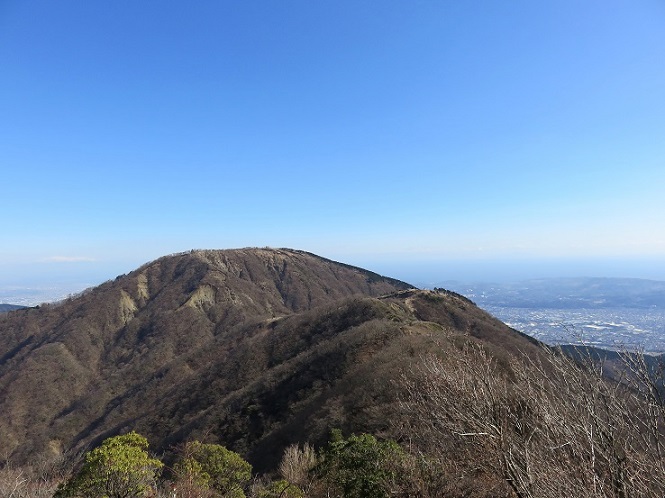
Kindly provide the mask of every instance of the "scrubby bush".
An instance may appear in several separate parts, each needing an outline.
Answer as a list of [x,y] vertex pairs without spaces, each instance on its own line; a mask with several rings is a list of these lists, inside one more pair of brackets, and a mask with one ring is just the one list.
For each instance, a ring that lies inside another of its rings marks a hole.
[[128,434],[107,438],[101,445],[86,454],[84,464],[78,472],[58,488],[53,498],[136,498],[152,495],[156,487],[156,480],[163,465],[159,460],[150,457],[147,452],[148,442],[144,437],[134,432]]
[[177,491],[177,496],[184,498],[206,496],[220,496],[232,498],[245,498],[244,488],[250,480],[252,475],[252,466],[238,454],[218,444],[205,444],[198,441],[185,443],[180,460],[176,462],[173,469],[174,477],[174,485]]
[[378,498],[390,496],[400,477],[400,465],[405,456],[403,451],[395,441],[381,441],[369,434],[353,435],[345,439],[339,430],[334,430],[329,444],[322,453],[320,462],[315,471],[330,487],[335,496],[341,496],[351,498]]

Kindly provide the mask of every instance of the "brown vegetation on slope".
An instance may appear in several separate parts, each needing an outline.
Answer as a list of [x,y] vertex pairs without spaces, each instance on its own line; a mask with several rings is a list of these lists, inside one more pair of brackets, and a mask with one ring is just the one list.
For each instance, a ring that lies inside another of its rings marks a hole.
[[[5,415],[0,421],[0,453],[18,458],[82,445],[113,430],[114,426],[106,424],[110,413],[114,424],[128,423],[149,409],[157,393],[164,394],[157,386],[166,385],[165,372],[173,372],[167,381],[179,384],[196,375],[201,363],[181,361],[195,351],[203,351],[216,342],[232,348],[232,340],[243,341],[237,332],[244,324],[275,318],[310,309],[338,299],[356,295],[378,295],[409,287],[404,283],[299,251],[262,249],[247,249],[230,251],[199,251],[163,258],[62,303],[0,315],[0,408]],[[151,393],[130,408],[124,403],[138,392]],[[213,357],[207,357],[206,362],[218,361]]]
[[333,427],[347,434],[365,432],[399,441],[408,455],[398,471],[405,476],[389,493],[396,496],[519,496],[658,496],[665,488],[665,482],[648,476],[665,475],[662,429],[665,410],[655,397],[643,396],[644,378],[631,386],[613,384],[504,325],[455,292],[410,290],[406,284],[294,250],[197,251],[159,260],[60,305],[11,313],[0,318],[4,348],[0,353],[0,407],[7,416],[0,420],[0,441],[4,455],[36,461],[36,455],[83,448],[111,435],[136,430],[147,437],[155,450],[168,452],[189,439],[220,443],[248,458],[258,471],[275,470],[285,448],[294,443],[323,445]]

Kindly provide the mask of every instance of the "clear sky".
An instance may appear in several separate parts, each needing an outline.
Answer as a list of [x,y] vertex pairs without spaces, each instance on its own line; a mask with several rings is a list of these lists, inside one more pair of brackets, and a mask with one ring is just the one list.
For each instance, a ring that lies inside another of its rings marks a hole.
[[362,0],[198,1],[153,0],[0,0],[0,207],[0,282],[67,273],[105,280],[162,255],[194,248],[291,247],[379,270],[429,264],[488,267],[506,260],[513,264],[581,260],[665,262],[665,4],[661,0],[369,1]]

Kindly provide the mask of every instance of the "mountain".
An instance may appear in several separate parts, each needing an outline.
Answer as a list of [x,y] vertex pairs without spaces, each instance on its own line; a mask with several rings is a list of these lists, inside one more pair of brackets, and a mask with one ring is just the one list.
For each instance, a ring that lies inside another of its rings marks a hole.
[[0,313],[2,313],[15,310],[24,308],[24,306],[8,304],[1,303],[3,304],[0,304]]
[[198,251],[165,257],[63,302],[4,314],[0,319],[0,409],[5,416],[0,419],[0,451],[19,461],[44,453],[82,448],[109,435],[132,428],[146,434],[157,448],[166,449],[184,439],[209,434],[250,458],[258,467],[269,468],[287,443],[297,441],[323,442],[332,427],[379,432],[388,430],[385,408],[396,402],[390,381],[444,328],[454,328],[506,349],[535,348],[534,344],[455,294],[410,290],[409,284],[297,250],[244,249],[240,250]]
[[[153,450],[167,459],[180,443],[196,439],[224,445],[246,457],[258,472],[274,471],[288,445],[307,442],[322,447],[334,427],[346,434],[368,433],[398,441],[409,456],[400,463],[401,483],[411,487],[398,496],[602,496],[593,490],[614,488],[614,496],[663,496],[665,482],[657,472],[665,463],[659,451],[665,441],[651,430],[665,425],[665,410],[649,411],[659,394],[636,369],[624,376],[617,362],[610,373],[623,384],[614,384],[497,320],[462,295],[441,289],[420,291],[403,282],[297,250],[281,249],[245,249],[217,251],[196,251],[165,257],[60,303],[0,314],[0,452],[15,465],[44,461],[66,452],[74,455],[110,436],[133,430],[147,437]],[[574,351],[583,362],[589,354]]]
[[[408,284],[347,265],[336,263],[301,251],[257,249],[231,251],[199,251],[162,258],[76,297],[57,304],[5,314],[0,319],[0,407],[5,415],[0,422],[2,454],[29,455],[49,449],[59,450],[82,445],[122,425],[130,425],[175,388],[197,379],[206,369],[223,361],[239,363],[237,382],[243,382],[242,370],[258,364],[257,358],[248,357],[246,366],[237,354],[246,349],[253,334],[262,323],[276,323],[280,318],[353,296],[376,296],[408,288]],[[181,400],[173,398],[173,405],[182,405]]]

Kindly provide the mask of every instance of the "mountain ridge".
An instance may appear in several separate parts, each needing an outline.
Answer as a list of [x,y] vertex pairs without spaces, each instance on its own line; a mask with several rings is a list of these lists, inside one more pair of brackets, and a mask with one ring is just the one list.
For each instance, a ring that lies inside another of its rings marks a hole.
[[16,310],[25,308],[25,306],[6,303],[0,303],[0,313],[3,313]]
[[247,457],[258,471],[274,469],[285,446],[297,443],[324,444],[332,427],[350,433],[367,432],[399,439],[401,380],[426,354],[454,355],[471,340],[489,351],[504,366],[515,358],[538,357],[540,343],[513,330],[459,294],[443,290],[418,290],[403,282],[297,250],[263,249],[192,251],[160,258],[62,302],[5,314],[0,317],[0,410],[9,415],[0,420],[0,450],[17,462],[89,448],[109,436],[136,429],[150,439],[156,451],[168,452],[185,440],[196,438],[219,442]]
[[[4,314],[0,320],[3,347],[0,351],[0,388],[3,411],[16,415],[0,423],[0,432],[5,435],[2,449],[6,453],[18,452],[25,455],[46,450],[51,446],[67,448],[73,442],[84,444],[95,438],[101,421],[142,383],[160,374],[164,366],[187,353],[204,347],[218,336],[233,336],[233,331],[248,323],[275,319],[355,295],[374,296],[409,287],[407,283],[382,278],[374,273],[293,250],[243,249],[239,250],[195,251],[161,258],[62,302]],[[39,434],[49,433],[57,435],[46,442]],[[180,371],[183,377],[191,373],[192,368]],[[31,399],[41,399],[41,404],[32,403]]]

